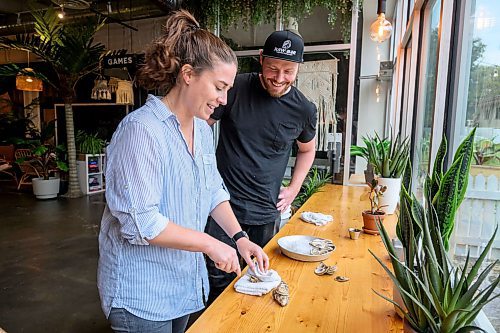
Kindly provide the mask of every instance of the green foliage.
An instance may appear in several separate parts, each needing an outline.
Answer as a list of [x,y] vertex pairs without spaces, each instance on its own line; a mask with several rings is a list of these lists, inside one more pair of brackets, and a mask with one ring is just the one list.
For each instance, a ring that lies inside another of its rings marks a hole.
[[38,171],[43,179],[48,180],[51,172],[58,170],[66,172],[68,171],[68,167],[67,163],[63,160],[61,158],[66,150],[66,147],[63,145],[59,145],[55,147],[49,144],[41,144],[34,141],[31,147],[31,156],[20,158],[15,161],[19,164],[26,162],[32,164]]
[[328,21],[333,28],[339,20],[344,40],[348,41],[350,36],[351,18],[354,4],[352,0],[305,0],[301,1],[291,0],[243,0],[239,1],[227,0],[208,0],[204,1],[190,0],[185,0],[182,5],[193,13],[206,27],[211,28],[215,27],[218,19],[221,27],[224,29],[234,25],[246,27],[250,25],[256,26],[260,24],[274,22],[276,17],[277,9],[281,6],[282,17],[286,18],[291,17],[300,20],[310,15],[313,9],[318,6],[323,6],[329,11]]
[[[100,59],[104,55],[105,47],[99,43],[94,43],[93,36],[104,24],[104,20],[99,19],[89,19],[85,24],[71,25],[65,25],[57,16],[56,10],[51,6],[46,11],[32,10],[31,13],[35,22],[35,34],[28,33],[16,35],[15,38],[5,37],[0,37],[0,49],[14,49],[32,52],[38,56],[54,69],[60,81],[51,83],[46,75],[39,72],[35,74],[39,78],[59,88],[64,97],[73,96],[73,89],[78,80],[98,67]],[[21,68],[15,65],[10,64],[0,66],[0,75],[16,75]]]
[[97,133],[93,134],[89,134],[83,131],[79,130],[76,135],[76,143],[78,151],[83,154],[93,154],[91,155],[101,154],[106,144],[105,140],[98,137]]
[[500,161],[500,145],[495,144],[496,137],[490,138],[482,138],[476,137],[474,142],[473,153],[475,164],[480,165],[497,165]]
[[299,207],[303,205],[314,193],[319,192],[321,188],[331,180],[331,175],[328,174],[326,170],[320,170],[314,165],[309,172],[303,184],[299,193],[295,199],[292,204],[295,207]]
[[[470,258],[468,253],[464,268],[454,267],[446,251],[445,241],[448,231],[443,220],[453,215],[452,211],[457,209],[461,201],[462,190],[459,186],[466,187],[471,158],[474,130],[464,140],[455,154],[452,165],[446,173],[443,172],[443,161],[446,154],[446,140],[443,140],[437,156],[432,177],[427,177],[424,187],[425,205],[420,204],[403,181],[398,225],[400,230],[398,235],[403,245],[405,257],[402,262],[398,257],[383,224],[378,224],[382,240],[390,256],[393,272],[374,253],[370,251],[391,278],[400,292],[407,311],[402,310],[399,305],[385,296],[375,291],[379,295],[401,309],[405,314],[405,318],[417,332],[455,332],[476,329],[470,325],[484,305],[499,296],[492,294],[500,281],[499,275],[484,289],[479,288],[498,261],[491,263],[479,274],[479,270],[494,241],[498,226],[478,259],[467,273],[467,269]],[[452,196],[449,200],[452,204],[439,206],[435,203],[443,200],[443,195]],[[451,187],[453,191],[444,190]]]
[[367,162],[373,166],[375,173],[384,178],[398,178],[402,176],[409,158],[409,153],[410,145],[409,138],[402,139],[398,133],[395,140],[391,135],[391,138],[381,138],[376,132],[374,137],[369,136],[361,137],[366,147],[357,146],[355,145],[351,146],[351,155],[364,158]]

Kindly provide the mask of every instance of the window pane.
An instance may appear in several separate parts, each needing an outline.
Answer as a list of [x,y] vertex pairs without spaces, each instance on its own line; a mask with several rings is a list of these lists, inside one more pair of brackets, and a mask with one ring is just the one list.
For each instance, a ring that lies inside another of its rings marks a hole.
[[422,192],[424,179],[428,172],[429,163],[430,145],[434,107],[437,69],[439,38],[439,28],[441,5],[441,0],[430,3],[430,10],[426,14],[424,21],[423,36],[423,48],[422,53],[424,56],[422,60],[424,75],[420,76],[419,103],[415,125],[414,139],[413,174],[416,178],[414,183],[415,185],[415,190],[418,199],[423,200],[423,196]]
[[[500,193],[499,188],[500,164],[500,53],[498,33],[500,26],[500,2],[496,0],[475,0],[465,2],[465,15],[462,19],[463,31],[458,51],[460,57],[457,66],[459,73],[456,109],[457,121],[454,138],[454,151],[473,127],[477,126],[473,160],[470,173],[467,192],[456,217],[451,250],[454,254],[455,262],[463,263],[468,250],[472,257],[477,257],[493,233],[495,226],[500,223]],[[483,309],[497,331],[500,327],[500,320],[499,316],[500,300],[497,299]],[[500,258],[500,237],[498,233],[493,248],[487,259],[492,260]]]

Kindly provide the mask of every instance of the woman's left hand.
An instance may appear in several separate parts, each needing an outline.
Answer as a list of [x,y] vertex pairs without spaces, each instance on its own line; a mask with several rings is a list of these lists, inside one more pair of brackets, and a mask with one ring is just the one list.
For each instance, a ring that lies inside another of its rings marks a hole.
[[263,272],[267,272],[269,265],[269,259],[267,255],[260,246],[252,242],[248,239],[242,236],[236,243],[238,251],[249,267],[253,267],[253,263],[252,256],[254,257],[257,262],[259,269]]

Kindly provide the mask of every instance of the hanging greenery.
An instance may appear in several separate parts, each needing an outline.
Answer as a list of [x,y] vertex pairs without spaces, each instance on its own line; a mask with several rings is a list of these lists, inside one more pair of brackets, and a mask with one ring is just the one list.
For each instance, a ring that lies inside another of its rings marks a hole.
[[[201,22],[206,27],[215,27],[218,19],[222,30],[232,26],[240,26],[247,27],[251,25],[255,26],[261,24],[274,22],[281,7],[281,14],[284,20],[290,17],[300,20],[307,17],[311,14],[313,9],[319,6],[324,7],[328,10],[328,22],[333,28],[337,22],[339,22],[344,40],[348,40],[350,36],[352,10],[356,0],[241,0],[237,1],[231,0],[206,0],[202,1],[194,0],[188,0],[183,2],[182,6],[191,11]],[[358,1],[361,6],[362,0]]]

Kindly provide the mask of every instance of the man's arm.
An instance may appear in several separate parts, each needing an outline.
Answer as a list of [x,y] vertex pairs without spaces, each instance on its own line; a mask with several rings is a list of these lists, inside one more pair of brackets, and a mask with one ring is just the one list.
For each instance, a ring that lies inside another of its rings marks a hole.
[[291,204],[299,192],[302,184],[309,171],[310,167],[311,167],[315,157],[315,144],[316,140],[315,138],[306,143],[304,143],[297,141],[298,149],[292,178],[288,187],[281,189],[278,199],[277,208],[280,212],[284,212]]

